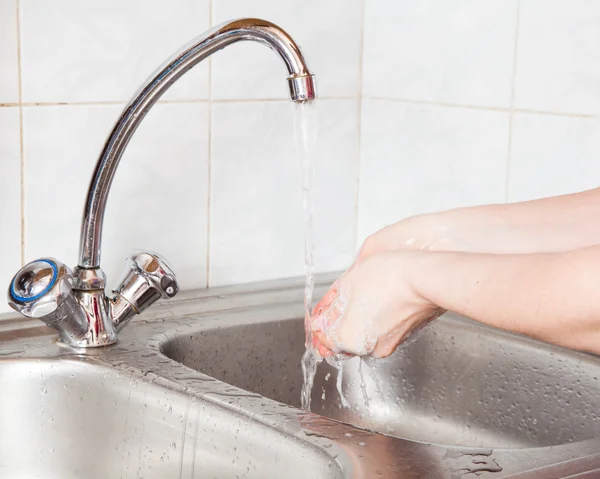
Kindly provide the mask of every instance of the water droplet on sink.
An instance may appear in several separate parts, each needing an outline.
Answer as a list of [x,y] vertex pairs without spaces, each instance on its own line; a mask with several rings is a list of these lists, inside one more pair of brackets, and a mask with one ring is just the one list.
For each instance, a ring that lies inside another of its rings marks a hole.
[[41,394],[43,394],[43,395],[47,394],[47,388],[46,390],[45,388],[41,390]]
[[367,445],[368,444],[362,441],[361,440],[358,444],[358,445],[363,447]]
[[303,431],[305,435],[310,437],[325,438],[329,438],[320,433],[312,431]]

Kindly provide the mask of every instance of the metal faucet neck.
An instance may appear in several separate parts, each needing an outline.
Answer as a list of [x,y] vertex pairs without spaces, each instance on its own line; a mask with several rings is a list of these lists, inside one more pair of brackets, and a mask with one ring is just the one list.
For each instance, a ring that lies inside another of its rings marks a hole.
[[14,277],[8,290],[8,300],[11,307],[28,317],[40,319],[57,331],[62,342],[72,347],[83,348],[111,345],[117,341],[117,334],[135,315],[139,314],[160,298],[171,298],[178,292],[178,284],[173,271],[158,254],[142,252],[130,257],[120,285],[109,298],[105,293],[105,277],[100,267],[102,229],[107,199],[116,170],[129,141],[146,114],[164,93],[188,70],[215,52],[235,42],[245,40],[257,41],[268,46],[282,58],[289,73],[288,82],[290,96],[293,101],[302,102],[315,98],[315,82],[298,47],[287,33],[272,23],[256,19],[241,19],[225,23],[196,38],[173,55],[151,76],[124,109],[107,139],[94,170],[85,205],[81,231],[80,262],[73,272],[67,266],[52,258],[43,258],[27,264]]
[[160,298],[173,298],[179,289],[174,273],[158,254],[142,252],[130,257],[120,285],[109,298],[105,293],[105,278],[100,266],[100,249],[102,242],[102,228],[108,195],[113,178],[129,141],[147,113],[163,94],[188,70],[218,50],[239,41],[250,40],[265,44],[277,53],[284,62],[289,74],[288,79],[290,98],[297,103],[315,99],[315,82],[297,45],[285,31],[267,21],[248,18],[225,23],[194,39],[173,55],[151,76],[124,109],[105,143],[93,173],[83,214],[79,264],[72,273],[68,266],[52,258],[43,258],[27,264],[14,276],[8,291],[8,301],[11,307],[28,317],[40,319],[57,330],[62,343],[78,348],[87,348],[114,344],[117,340],[117,334],[135,315],[139,314]]
[[263,20],[250,18],[236,20],[224,23],[197,37],[174,54],[151,76],[125,108],[121,114],[107,140],[97,162],[89,188],[84,210],[80,241],[79,264],[80,268],[95,268],[100,266],[103,223],[107,200],[113,178],[122,156],[132,136],[147,113],[163,94],[185,73],[194,66],[217,51],[233,43],[246,40],[255,41],[266,45],[276,52],[284,62],[289,74],[288,81],[290,97],[293,101],[302,102],[314,99],[316,95],[314,79],[298,46],[286,32],[272,23]]

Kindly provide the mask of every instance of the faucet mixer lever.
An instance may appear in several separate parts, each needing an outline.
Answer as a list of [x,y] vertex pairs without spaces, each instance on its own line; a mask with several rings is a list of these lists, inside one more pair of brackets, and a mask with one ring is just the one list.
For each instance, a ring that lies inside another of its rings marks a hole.
[[143,252],[133,255],[127,259],[127,268],[124,273],[119,287],[112,292],[116,295],[110,301],[111,315],[113,323],[118,331],[124,327],[134,315],[142,312],[160,298],[171,298],[177,294],[179,287],[175,275],[168,265],[158,254]]

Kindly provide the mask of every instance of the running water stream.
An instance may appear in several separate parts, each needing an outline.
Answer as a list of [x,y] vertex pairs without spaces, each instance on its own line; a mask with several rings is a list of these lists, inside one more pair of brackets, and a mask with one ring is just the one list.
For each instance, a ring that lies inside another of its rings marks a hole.
[[[301,408],[310,412],[312,390],[318,365],[323,359],[313,345],[311,327],[315,269],[314,260],[315,249],[314,240],[315,181],[316,170],[315,155],[315,148],[317,140],[318,124],[317,112],[314,103],[297,104],[294,119],[294,131],[296,146],[302,169],[302,194],[305,240],[305,281],[304,302],[305,332],[306,348],[301,361],[303,376],[303,384],[301,394]],[[343,394],[342,386],[343,368],[346,359],[341,355],[336,355],[326,360],[330,365],[337,369],[336,387],[342,407],[351,407]]]
[[314,154],[314,147],[316,143],[318,127],[315,106],[311,103],[301,103],[296,106],[297,110],[294,116],[294,132],[297,149],[302,168],[302,193],[305,241],[305,280],[304,303],[306,349],[301,361],[303,374],[303,384],[301,396],[301,405],[304,410],[310,410],[311,395],[314,378],[318,364],[322,358],[313,346],[310,326],[312,318],[312,305],[314,286],[314,254],[315,250],[314,239],[314,202],[315,195],[314,188],[316,168]]
[[[296,105],[296,111],[294,117],[294,132],[296,143],[296,147],[302,168],[302,194],[305,240],[305,280],[304,303],[305,330],[306,348],[301,361],[303,376],[303,384],[301,394],[301,408],[310,412],[312,390],[318,365],[323,359],[313,345],[311,327],[315,269],[314,260],[315,251],[314,236],[315,184],[316,169],[315,156],[315,148],[317,140],[318,124],[317,112],[314,103],[302,103]],[[342,387],[343,367],[348,358],[337,354],[327,359],[328,364],[337,369],[336,387],[342,407],[351,407],[343,393]],[[361,386],[367,402],[366,389],[361,369]]]

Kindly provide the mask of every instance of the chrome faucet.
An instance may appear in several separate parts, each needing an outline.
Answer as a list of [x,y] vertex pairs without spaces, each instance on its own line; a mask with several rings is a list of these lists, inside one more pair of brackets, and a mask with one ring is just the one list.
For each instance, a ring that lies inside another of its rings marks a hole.
[[61,343],[78,348],[104,346],[116,343],[118,333],[130,320],[160,298],[172,298],[178,291],[179,287],[174,273],[159,255],[146,252],[136,254],[129,258],[128,265],[119,287],[113,291],[114,296],[108,297],[105,292],[105,276],[100,267],[100,259],[103,221],[108,194],[118,165],[131,137],[147,113],[162,95],[188,70],[217,51],[231,44],[245,40],[257,41],[268,46],[282,58],[288,71],[289,94],[293,102],[310,101],[316,97],[315,81],[298,46],[286,32],[270,22],[257,19],[240,19],[224,23],[197,37],[171,56],[146,82],[124,109],[106,141],[95,168],[89,188],[84,210],[80,240],[79,265],[72,271],[64,264],[52,258],[42,258],[27,264],[13,278],[9,287],[8,300],[11,307],[27,317],[38,318],[57,330]]

